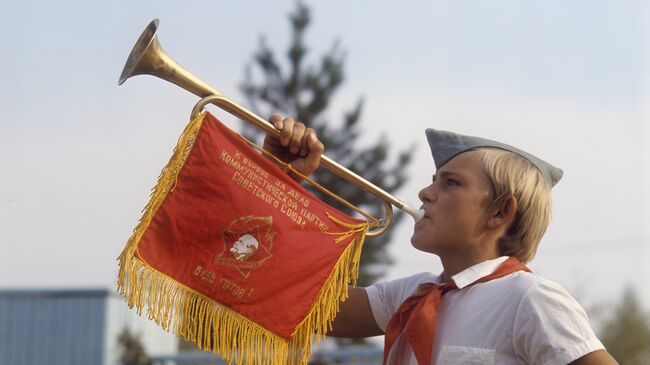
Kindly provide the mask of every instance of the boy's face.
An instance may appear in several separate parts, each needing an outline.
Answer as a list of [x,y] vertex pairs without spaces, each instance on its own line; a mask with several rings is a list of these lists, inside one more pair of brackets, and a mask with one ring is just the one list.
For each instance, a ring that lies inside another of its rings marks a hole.
[[422,190],[419,194],[425,214],[423,219],[416,223],[411,241],[412,245],[417,249],[442,256],[465,253],[477,250],[481,250],[487,227],[487,221],[490,215],[487,210],[491,195],[491,187],[487,176],[481,166],[480,157],[482,152],[476,151],[469,151],[460,154],[449,161],[437,171],[432,184]]

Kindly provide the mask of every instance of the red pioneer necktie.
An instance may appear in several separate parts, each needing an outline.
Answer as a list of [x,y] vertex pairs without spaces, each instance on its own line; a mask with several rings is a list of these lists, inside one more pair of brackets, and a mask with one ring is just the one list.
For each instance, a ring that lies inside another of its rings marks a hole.
[[[444,293],[457,288],[454,281],[441,284],[425,283],[419,286],[416,294],[410,297],[404,301],[388,323],[385,335],[384,360],[385,365],[389,353],[398,336],[406,329],[406,337],[416,357],[418,364],[423,365],[431,365],[432,348],[436,333],[436,325],[437,307]],[[515,257],[510,257],[501,264],[494,273],[477,280],[470,285],[485,282],[505,276],[518,271],[531,271]]]

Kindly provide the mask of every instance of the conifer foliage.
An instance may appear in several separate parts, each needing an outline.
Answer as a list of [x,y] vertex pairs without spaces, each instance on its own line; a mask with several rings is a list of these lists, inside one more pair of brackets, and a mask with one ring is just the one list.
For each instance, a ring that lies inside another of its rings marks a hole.
[[603,344],[613,357],[622,365],[645,365],[650,364],[650,319],[643,309],[635,291],[632,287],[626,287],[624,292],[620,301],[614,310],[613,314],[604,327],[601,334]]

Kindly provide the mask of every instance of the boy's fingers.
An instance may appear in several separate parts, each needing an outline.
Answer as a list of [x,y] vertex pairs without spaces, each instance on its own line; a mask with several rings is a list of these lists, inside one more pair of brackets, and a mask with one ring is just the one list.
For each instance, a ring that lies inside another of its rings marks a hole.
[[282,130],[283,126],[282,119],[281,115],[275,114],[269,118],[269,122],[274,125],[275,128],[279,130]]
[[315,131],[312,129],[310,129],[304,139],[307,140],[308,148],[308,153],[305,159],[305,164],[308,170],[308,174],[317,168],[320,162],[321,157],[324,150],[324,145],[317,138]]
[[281,121],[282,127],[281,132],[281,136],[280,140],[283,147],[289,147],[290,140],[293,133],[294,125],[295,125],[295,121],[294,119],[290,117],[286,117]]
[[303,142],[303,138],[305,134],[305,128],[306,130],[304,123],[296,122],[293,127],[293,132],[291,136],[290,143],[289,147],[292,154],[298,154],[300,150],[301,146]]

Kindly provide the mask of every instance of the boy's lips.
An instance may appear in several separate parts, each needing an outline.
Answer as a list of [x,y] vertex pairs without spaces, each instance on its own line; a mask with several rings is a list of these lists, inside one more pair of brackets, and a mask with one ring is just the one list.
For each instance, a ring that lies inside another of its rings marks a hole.
[[425,210],[424,206],[421,206],[419,209],[424,213],[422,219],[430,219],[430,217],[429,213]]
[[426,221],[427,222],[431,222],[431,217],[426,213],[422,216],[423,217],[416,222],[416,226],[421,223]]

